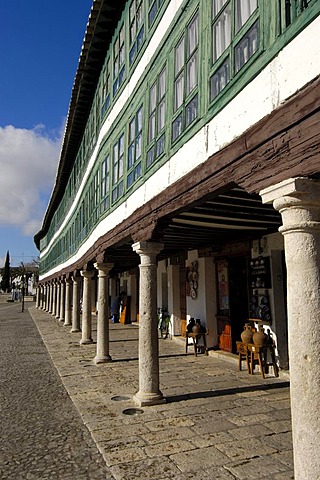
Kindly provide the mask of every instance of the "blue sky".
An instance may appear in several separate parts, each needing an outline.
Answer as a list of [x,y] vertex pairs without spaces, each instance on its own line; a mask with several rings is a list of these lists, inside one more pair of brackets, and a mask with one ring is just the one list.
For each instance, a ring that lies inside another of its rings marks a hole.
[[34,234],[39,230],[53,187],[72,87],[91,6],[93,0],[56,0],[52,2],[44,0],[11,0],[7,2],[0,0],[1,27],[0,32],[0,231],[0,269],[3,265],[6,253],[9,249],[12,266],[30,262],[39,255],[33,241]]

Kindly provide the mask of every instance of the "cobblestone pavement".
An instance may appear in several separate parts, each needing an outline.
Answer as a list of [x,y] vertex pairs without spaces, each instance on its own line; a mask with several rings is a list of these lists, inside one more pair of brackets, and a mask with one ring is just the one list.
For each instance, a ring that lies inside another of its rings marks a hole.
[[70,399],[52,363],[35,325],[27,311],[21,312],[21,303],[0,303],[0,451],[0,480],[79,479],[113,479],[88,430],[83,423],[76,408]]
[[[14,344],[6,325],[0,344],[12,342],[11,353],[9,346],[5,347],[5,369],[9,372],[15,368],[15,386],[8,386],[9,377],[6,381],[5,400],[1,402],[1,408],[5,406],[5,433],[13,438],[5,441],[1,436],[1,447],[5,446],[5,478],[99,479],[134,480],[188,480],[248,480],[255,479],[284,480],[293,479],[292,448],[288,378],[282,375],[277,379],[270,375],[264,381],[258,371],[252,376],[245,371],[238,372],[237,362],[224,360],[218,355],[194,357],[191,347],[186,356],[184,342],[173,339],[160,340],[160,369],[161,389],[167,400],[166,404],[141,409],[141,414],[127,415],[125,411],[135,408],[131,398],[138,389],[138,325],[110,324],[110,351],[113,362],[94,366],[95,344],[79,346],[80,333],[73,333],[47,313],[31,307],[30,312],[40,332],[53,362],[79,414],[73,408],[50,363],[29,316],[25,314],[20,330],[21,314],[13,321]],[[32,402],[27,406],[24,401],[24,389],[28,389]],[[21,419],[23,435],[16,432],[16,417]],[[86,426],[102,455],[100,458],[87,432]],[[96,339],[95,320],[93,316],[93,338]],[[19,344],[21,362],[17,357]],[[32,331],[31,340],[25,341]],[[101,461],[102,456],[105,461],[105,469]],[[15,457],[21,466],[15,465]]]

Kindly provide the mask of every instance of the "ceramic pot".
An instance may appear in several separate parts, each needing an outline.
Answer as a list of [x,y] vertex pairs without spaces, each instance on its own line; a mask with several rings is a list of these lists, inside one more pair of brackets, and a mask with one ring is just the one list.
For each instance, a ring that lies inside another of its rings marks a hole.
[[253,343],[257,346],[263,346],[267,344],[268,337],[265,333],[264,330],[265,329],[261,326],[258,331],[253,334]]
[[195,324],[192,329],[192,332],[196,334],[199,334],[201,329],[201,326],[199,324]]
[[242,333],[241,334],[241,338],[242,342],[246,344],[254,342],[253,341],[253,334],[250,323],[249,325],[247,322],[244,326],[244,329]]

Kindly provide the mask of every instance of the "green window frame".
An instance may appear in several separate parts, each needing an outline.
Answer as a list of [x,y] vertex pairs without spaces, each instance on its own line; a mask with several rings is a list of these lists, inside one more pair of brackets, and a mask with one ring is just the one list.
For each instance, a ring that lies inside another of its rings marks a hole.
[[127,168],[127,188],[131,187],[141,175],[142,171],[142,164],[141,160],[142,158],[143,116],[143,105],[141,105],[134,116],[129,123],[128,136],[128,145]]
[[112,184],[112,203],[115,203],[122,196],[123,192],[123,182],[124,150],[124,139],[125,137],[123,132],[113,147]]
[[160,10],[162,5],[164,2],[164,0],[149,0],[148,13],[148,22],[149,28],[150,28],[157,16]]
[[172,141],[177,140],[186,128],[194,122],[198,116],[198,60],[199,38],[199,12],[197,11],[187,26],[184,33],[177,43],[174,49],[174,115],[172,123]]
[[212,0],[211,46],[211,56],[212,64],[210,80],[210,101],[212,101],[221,93],[231,80],[244,66],[254,55],[260,49],[259,28],[259,0]]
[[100,185],[100,212],[101,214],[105,211],[110,208],[110,156],[108,153],[103,160],[100,169],[101,173],[100,178],[101,178]]
[[142,46],[144,42],[145,38],[145,29],[144,22],[145,24],[144,11],[144,0],[132,0],[129,10],[129,37],[130,42],[129,57],[129,64],[131,65],[136,57]]
[[279,34],[282,34],[289,26],[293,24],[298,17],[310,6],[319,0],[279,0]]
[[109,109],[111,104],[111,63],[110,58],[108,58],[102,75],[101,96],[101,116],[102,118]]
[[125,33],[124,24],[120,28],[119,32],[113,45],[113,96],[115,96],[123,83],[125,78]]
[[166,103],[166,67],[163,67],[160,73],[150,88],[149,93],[149,107],[148,130],[148,143],[147,158],[146,162],[148,167],[165,152],[165,125]]

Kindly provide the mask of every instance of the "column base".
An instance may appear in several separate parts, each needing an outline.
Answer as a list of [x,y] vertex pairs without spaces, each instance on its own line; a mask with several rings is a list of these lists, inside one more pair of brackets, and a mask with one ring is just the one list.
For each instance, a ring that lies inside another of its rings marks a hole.
[[112,362],[112,359],[110,355],[106,355],[108,356],[96,356],[93,361],[94,361],[95,364],[99,364]]
[[134,403],[141,407],[145,406],[149,406],[162,404],[166,403],[166,399],[165,399],[160,391],[158,394],[154,393],[145,393],[138,391],[133,397],[133,399]]
[[80,329],[76,328],[72,328],[70,331],[70,333],[76,333],[81,332],[81,329],[79,328]]
[[93,343],[93,339],[89,338],[91,339],[81,339],[79,343],[82,345],[88,344],[92,344]]
[[66,322],[62,325],[66,327],[67,326],[72,326],[72,323],[66,323]]
[[59,318],[59,323],[63,323],[64,325],[64,318]]

